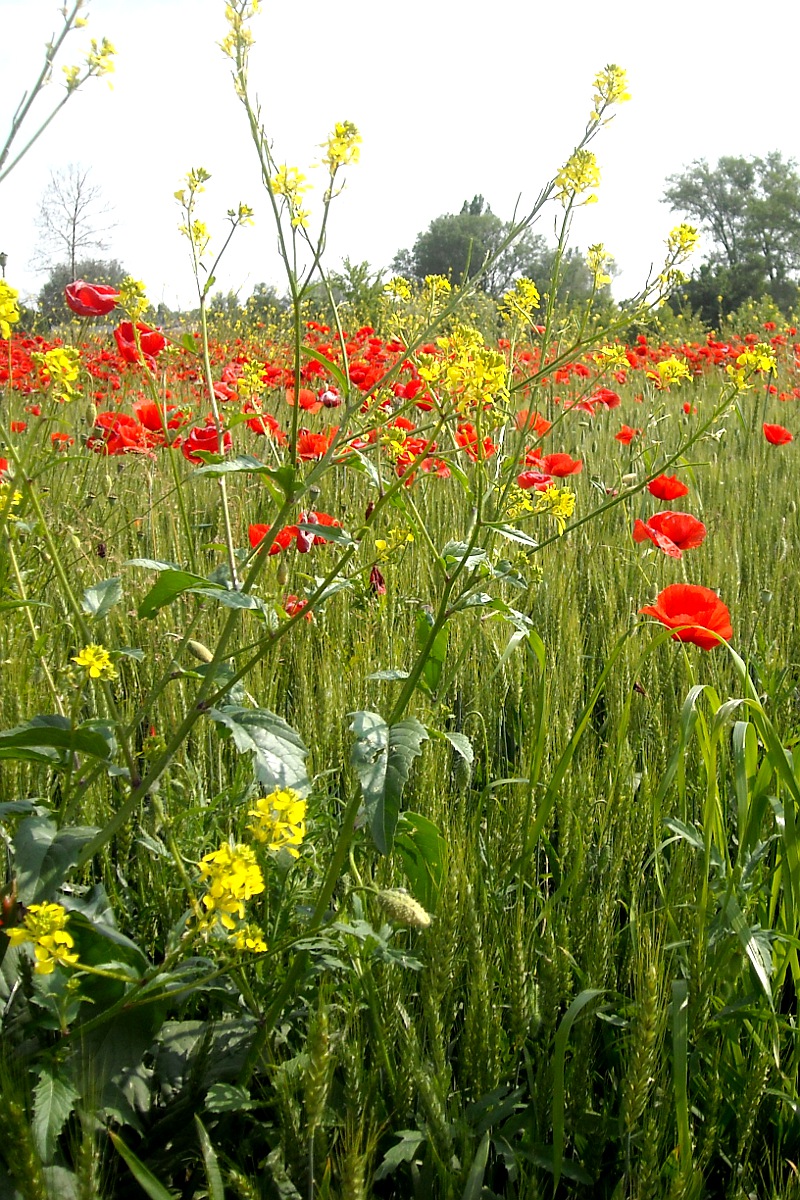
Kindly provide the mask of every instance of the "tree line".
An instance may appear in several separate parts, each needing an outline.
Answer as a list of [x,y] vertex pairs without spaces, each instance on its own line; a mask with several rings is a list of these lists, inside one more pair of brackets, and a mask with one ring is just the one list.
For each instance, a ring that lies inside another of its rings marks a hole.
[[[668,302],[675,311],[692,312],[712,327],[747,300],[770,297],[784,313],[797,306],[800,271],[800,178],[796,163],[775,151],[763,157],[722,156],[713,167],[703,158],[667,178],[663,201],[672,211],[699,228],[703,237],[701,261],[688,279],[676,287]],[[483,272],[478,285],[489,298],[498,300],[519,276],[532,279],[543,294],[550,289],[556,250],[540,235],[529,229],[509,244],[512,223],[497,216],[482,195],[477,194],[456,213],[441,214],[419,233],[411,248],[397,251],[390,270],[420,284],[430,275],[446,276],[455,285]],[[89,256],[89,250],[105,250],[110,215],[86,169],[73,166],[53,174],[40,206],[37,222],[40,238],[36,261],[50,271],[37,299],[41,322],[51,326],[69,318],[63,303],[63,286],[78,276],[90,282],[119,283],[127,272],[118,261]],[[376,310],[388,272],[346,259],[332,280],[335,298],[367,317]],[[593,292],[594,279],[582,251],[569,248],[559,262],[557,300],[563,304],[581,303]],[[281,311],[282,299],[268,284],[256,287],[250,307],[266,315]],[[218,311],[244,311],[235,294],[215,297]],[[598,298],[612,303],[608,284]]]

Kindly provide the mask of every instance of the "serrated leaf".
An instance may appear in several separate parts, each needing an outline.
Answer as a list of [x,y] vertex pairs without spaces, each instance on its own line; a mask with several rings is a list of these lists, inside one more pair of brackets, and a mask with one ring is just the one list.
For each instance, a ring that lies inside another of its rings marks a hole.
[[474,764],[474,751],[470,740],[468,736],[462,733],[456,732],[443,731],[442,735],[452,746],[458,755],[465,760],[470,767]]
[[308,751],[299,735],[281,718],[268,710],[247,708],[231,705],[209,710],[209,714],[216,723],[229,731],[238,750],[243,753],[253,752],[255,760],[255,773],[260,783],[266,788],[292,788],[302,796],[307,795],[311,787],[305,765]]
[[503,523],[489,523],[487,527],[490,528],[508,540],[514,542],[519,543],[530,549],[538,549],[539,542],[528,533],[513,526]]
[[81,606],[84,612],[96,620],[102,619],[123,596],[121,577],[116,576],[85,589],[81,602]]
[[418,813],[406,812],[399,817],[394,846],[400,856],[412,896],[429,912],[435,913],[442,880],[447,845],[437,826],[427,818]]
[[246,1087],[220,1082],[211,1086],[205,1095],[205,1108],[210,1112],[232,1112],[251,1110],[254,1106]]
[[18,828],[13,840],[19,895],[21,902],[27,905],[52,899],[68,872],[77,862],[81,849],[96,835],[97,829],[90,827],[66,827],[60,830],[47,816],[35,816],[24,819]]
[[400,1137],[401,1141],[389,1149],[375,1172],[374,1179],[378,1182],[394,1171],[403,1163],[410,1162],[415,1158],[420,1147],[426,1140],[425,1135],[417,1130],[397,1130],[392,1136]]
[[401,669],[385,669],[372,673],[365,678],[370,681],[379,681],[390,682],[404,680],[409,677],[409,672]]
[[200,595],[221,604],[225,607],[246,610],[257,610],[267,612],[267,607],[262,599],[245,593],[217,587],[203,586],[205,587],[191,587],[184,589],[187,593]]
[[487,559],[487,551],[479,546],[470,548],[468,544],[463,542],[451,541],[444,546],[441,553],[446,565],[463,564],[465,570],[471,569]]
[[[429,648],[426,660],[418,682],[420,689],[430,695],[434,694],[441,677],[449,643],[449,630],[446,623],[437,633],[432,644]],[[417,615],[415,626],[415,638],[417,650],[421,651],[427,642],[434,623],[432,615],[425,609],[421,609]]]
[[33,1092],[34,1109],[31,1128],[36,1148],[43,1163],[51,1163],[55,1154],[59,1136],[72,1111],[79,1094],[70,1081],[52,1069],[51,1064],[46,1064],[40,1069],[39,1080]]
[[421,754],[421,745],[429,736],[424,726],[414,718],[408,718],[390,727],[379,714],[365,711],[354,713],[351,728],[356,737],[352,752],[352,763],[359,777],[365,807],[375,845],[381,853],[388,854],[391,849],[401,804],[402,795],[414,758]]
[[178,571],[183,569],[179,564],[168,561],[157,560],[149,558],[133,558],[124,562],[123,566],[134,566],[157,571],[174,570]]

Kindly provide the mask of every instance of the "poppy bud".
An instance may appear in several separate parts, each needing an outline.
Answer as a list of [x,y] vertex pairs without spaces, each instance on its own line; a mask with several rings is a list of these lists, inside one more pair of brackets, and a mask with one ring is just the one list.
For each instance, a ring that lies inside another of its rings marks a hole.
[[375,507],[374,502],[370,501],[367,505],[365,512],[365,521],[368,521],[371,516],[373,512]]
[[213,654],[205,645],[198,641],[190,639],[186,643],[187,650],[198,660],[205,663],[211,663],[213,660]]
[[287,583],[288,577],[288,570],[285,562],[282,558],[278,563],[277,572],[277,581],[282,588]]
[[374,565],[370,573],[369,580],[369,586],[375,596],[385,595],[387,591],[385,579],[377,565]]
[[98,412],[97,406],[93,403],[91,403],[87,406],[86,413],[86,423],[92,429],[95,425],[97,420]]

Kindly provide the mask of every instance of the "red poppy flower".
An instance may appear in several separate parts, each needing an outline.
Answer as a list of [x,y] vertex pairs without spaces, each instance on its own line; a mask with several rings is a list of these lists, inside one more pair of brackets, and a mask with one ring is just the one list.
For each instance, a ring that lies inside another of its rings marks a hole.
[[[322,402],[313,391],[307,388],[300,388],[299,393],[299,405],[301,409],[313,414],[319,412],[323,406]],[[286,401],[291,406],[295,406],[295,393],[293,388],[287,386],[285,394]]]
[[[249,419],[245,422],[248,428],[254,433],[268,437],[279,445],[286,445],[287,438],[276,419],[270,413],[262,413]],[[254,410],[248,406],[244,411],[249,412]]]
[[688,494],[689,488],[675,476],[668,477],[662,474],[650,482],[647,486],[650,493],[659,500],[670,501]]
[[304,427],[299,430],[297,441],[297,454],[300,459],[305,461],[322,459],[326,453],[333,438],[338,430],[338,427],[333,427],[327,435],[323,433],[313,433]]
[[522,472],[517,478],[517,483],[520,488],[527,490],[546,491],[552,484],[552,477],[548,474],[538,471],[531,470]]
[[127,362],[133,364],[140,363],[143,359],[150,362],[165,348],[166,340],[160,330],[153,329],[142,323],[137,323],[136,327],[138,331],[141,354],[137,345],[133,324],[129,321],[123,321],[113,332],[120,356]]
[[10,431],[13,433],[19,433],[24,432],[27,428],[27,422],[19,420],[14,420],[10,422]]
[[621,403],[621,398],[617,393],[610,389],[602,387],[594,392],[590,398],[590,402],[599,403],[610,409],[618,407]]
[[517,430],[522,431],[531,432],[538,438],[543,437],[550,429],[553,424],[537,412],[531,414],[529,409],[523,409],[516,414],[514,419]]
[[119,298],[118,290],[110,285],[96,284],[89,284],[82,280],[77,280],[65,286],[65,296],[66,302],[71,311],[82,317],[103,316],[108,314],[115,308]]
[[472,422],[465,422],[458,425],[456,435],[456,441],[460,448],[464,449],[468,456],[473,462],[478,462],[479,456],[483,460],[491,457],[496,453],[497,447],[488,436],[483,439],[482,448],[478,448],[477,431]]
[[653,515],[646,523],[636,519],[632,536],[637,543],[649,539],[670,557],[681,558],[683,550],[700,546],[706,535],[706,527],[702,522],[689,514],[679,512],[665,511]]
[[719,643],[719,638],[729,641],[733,635],[728,608],[711,589],[695,585],[675,584],[667,587],[658,596],[655,604],[639,609],[640,613],[653,617],[669,628],[675,629],[672,639],[694,644],[705,650],[714,649]]
[[[307,601],[294,595],[289,595],[284,598],[283,605],[283,609],[288,617],[293,617],[307,608]],[[313,621],[313,613],[309,611],[304,613],[304,619],[309,622]]]
[[141,425],[151,433],[162,434],[165,421],[167,429],[176,429],[187,421],[182,412],[177,406],[168,404],[163,407],[151,401],[139,401],[134,404],[134,412]]
[[633,439],[641,433],[641,429],[635,429],[627,425],[623,425],[619,432],[615,435],[615,439],[625,445],[629,445]]
[[65,449],[70,445],[74,444],[74,438],[63,432],[52,432],[50,436],[51,438],[51,443],[55,449]]
[[541,459],[542,470],[546,473],[555,477],[564,477],[577,474],[583,471],[583,460],[573,460],[569,454],[563,453],[552,453]]
[[[191,429],[181,446],[181,451],[188,461],[199,464],[204,461],[196,455],[198,451],[216,454],[220,453],[220,445],[219,436],[215,425],[210,424],[203,427],[195,427]],[[222,441],[222,453],[226,453],[232,448],[232,438],[230,432],[224,431]]]
[[775,445],[783,445],[793,440],[793,435],[783,426],[764,423],[763,428],[764,436],[769,443]]
[[8,460],[4,458],[0,458],[0,479],[3,479],[6,475],[8,471]]
[[[298,533],[297,526],[287,526],[276,533],[268,551],[268,556],[273,556],[288,548],[294,538]],[[251,545],[254,549],[271,534],[271,527],[263,524],[250,524],[248,528],[248,537]]]

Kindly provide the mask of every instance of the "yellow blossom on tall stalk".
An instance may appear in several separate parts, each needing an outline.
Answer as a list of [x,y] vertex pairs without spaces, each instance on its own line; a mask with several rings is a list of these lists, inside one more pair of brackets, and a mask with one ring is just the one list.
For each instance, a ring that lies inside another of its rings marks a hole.
[[375,546],[381,561],[385,561],[394,553],[415,542],[414,533],[404,529],[390,529],[387,538],[375,539]]
[[594,357],[600,366],[606,369],[614,367],[621,367],[626,368],[630,366],[625,346],[618,344],[600,346],[594,353]]
[[567,521],[574,513],[576,500],[575,494],[568,489],[560,489],[553,484],[544,491],[536,493],[534,512],[538,514],[546,514],[555,521],[559,536],[563,535]]
[[362,140],[356,126],[350,121],[336,122],[332,132],[322,147],[325,151],[322,161],[328,168],[332,178],[340,167],[357,163],[360,156],[360,147]]
[[40,352],[35,351],[31,355],[31,359],[38,367],[45,381],[53,390],[59,400],[69,402],[79,397],[79,391],[73,387],[79,376],[80,368],[80,351],[75,347],[63,346]]
[[530,279],[523,277],[516,280],[513,288],[506,292],[503,296],[499,307],[502,320],[507,323],[532,323],[534,311],[540,306],[540,295],[535,283]]
[[4,339],[10,338],[12,325],[18,323],[20,316],[17,302],[19,293],[4,280],[0,278],[0,336]]
[[266,844],[268,849],[274,851],[286,849],[292,857],[299,858],[299,848],[306,835],[306,819],[307,802],[294,789],[276,787],[269,795],[258,800],[254,808],[249,810],[248,815],[255,819],[246,827],[257,841]]
[[143,316],[149,306],[146,295],[145,283],[135,280],[132,276],[127,276],[118,287],[119,298],[119,306],[134,322]]
[[241,373],[236,382],[236,387],[240,396],[245,399],[252,399],[257,397],[265,390],[264,375],[267,365],[256,360],[251,360],[243,363]]
[[691,378],[691,373],[686,362],[673,357],[669,357],[656,364],[654,370],[646,371],[646,377],[654,381],[656,387],[662,390],[667,390],[674,385],[680,385],[682,381]]
[[411,299],[412,293],[411,286],[408,280],[400,276],[395,276],[388,281],[384,286],[384,290],[389,297],[395,298],[400,300],[407,301]]
[[79,956],[71,951],[75,944],[73,938],[66,930],[68,914],[61,905],[55,903],[31,904],[26,910],[22,923],[5,931],[11,946],[33,944],[35,960],[34,972],[38,974],[51,974],[56,966],[72,967],[78,964]]
[[738,390],[745,390],[749,387],[748,380],[754,373],[759,373],[777,375],[777,362],[773,347],[766,343],[757,343],[743,352],[737,357],[735,366],[729,363],[726,367],[726,371],[736,385]]
[[657,278],[657,283],[662,305],[671,291],[686,280],[686,275],[681,268],[697,247],[699,242],[699,235],[696,228],[686,223],[681,223],[670,231],[667,238],[667,255],[664,267]]
[[593,276],[594,288],[599,289],[611,282],[611,276],[610,272],[613,264],[613,258],[606,252],[602,243],[592,245],[588,248],[586,260],[588,268]]
[[117,678],[117,672],[113,665],[109,652],[102,645],[94,644],[88,644],[71,660],[79,666],[85,668],[89,678],[111,680]]
[[556,197],[565,206],[578,204],[583,205],[597,202],[597,195],[591,190],[599,185],[600,173],[596,158],[593,152],[585,148],[576,150],[558,174],[555,181],[556,189]]
[[496,404],[508,400],[507,380],[508,374],[506,362],[501,352],[487,348],[479,331],[469,326],[458,325],[451,334],[438,339],[436,344],[444,352],[442,357],[426,354],[419,355],[419,376],[427,383],[449,394],[456,412],[463,416],[470,415],[475,408],[490,409]]
[[242,844],[232,846],[228,843],[223,843],[218,850],[205,855],[199,864],[201,878],[208,888],[201,902],[207,913],[204,924],[208,927],[213,924],[216,915],[224,928],[229,931],[236,929],[236,919],[244,920],[244,901],[263,892],[265,888],[263,876],[252,849]]
[[13,513],[13,509],[19,506],[22,500],[22,494],[19,490],[14,490],[11,484],[7,482],[0,482],[0,516],[8,519],[12,521],[18,520],[17,515]]
[[597,74],[594,81],[595,93],[593,97],[594,109],[590,117],[590,121],[599,121],[607,108],[613,105],[629,101],[631,97],[627,90],[627,72],[616,64],[610,64]]
[[307,228],[310,211],[302,207],[303,197],[311,188],[304,175],[296,168],[282,164],[270,181],[270,188],[273,195],[285,198],[289,212],[292,226],[296,228]]

